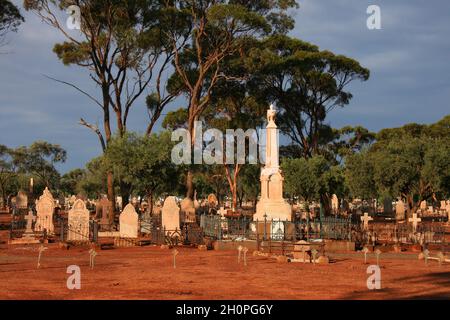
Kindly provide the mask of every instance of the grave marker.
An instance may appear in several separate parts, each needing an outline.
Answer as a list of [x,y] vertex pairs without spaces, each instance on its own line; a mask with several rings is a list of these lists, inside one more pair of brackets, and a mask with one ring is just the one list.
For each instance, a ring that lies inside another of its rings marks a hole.
[[360,217],[360,218],[363,223],[363,230],[367,231],[369,228],[369,221],[372,221],[373,220],[372,216],[371,218],[367,212],[363,214],[365,215]]
[[176,198],[172,196],[168,197],[167,197],[164,203],[162,210],[162,227],[168,232],[172,232],[176,230],[180,230],[180,209],[177,204],[176,202]]
[[89,241],[89,212],[86,208],[85,202],[79,198],[75,202],[72,209],[69,211],[68,218],[68,228],[69,226],[68,235],[68,241]]
[[48,188],[45,188],[44,192],[37,201],[36,206],[37,215],[37,219],[35,227],[35,231],[44,232],[45,229],[48,234],[53,234],[54,232],[53,215],[55,207],[55,201],[51,193]]
[[417,230],[418,221],[419,222],[421,222],[421,218],[419,218],[417,217],[417,213],[414,213],[412,218],[409,218],[408,222],[412,222],[413,226],[413,232],[416,232]]
[[135,208],[132,204],[128,204],[120,215],[119,219],[120,227],[120,238],[138,238],[139,220],[138,215],[135,210]]

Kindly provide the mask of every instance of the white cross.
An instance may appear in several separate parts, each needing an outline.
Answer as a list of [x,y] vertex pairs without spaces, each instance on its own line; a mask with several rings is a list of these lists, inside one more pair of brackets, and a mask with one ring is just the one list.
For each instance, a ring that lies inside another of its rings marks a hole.
[[364,230],[368,230],[369,222],[373,220],[373,218],[369,216],[369,215],[367,212],[363,214],[365,215],[360,217],[360,218],[363,223],[363,226]]
[[413,224],[413,231],[416,232],[417,228],[418,222],[421,222],[421,218],[419,218],[417,217],[417,213],[414,213],[413,216],[413,218],[409,218],[409,222],[412,222]]
[[226,213],[227,215],[227,211],[228,210],[224,209],[224,207],[220,207],[219,211],[218,211],[221,216],[224,217],[225,215]]

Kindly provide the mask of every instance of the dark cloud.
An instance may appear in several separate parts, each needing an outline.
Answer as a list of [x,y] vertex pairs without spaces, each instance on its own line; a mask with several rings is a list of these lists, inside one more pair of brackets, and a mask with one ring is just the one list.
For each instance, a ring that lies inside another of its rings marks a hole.
[[[343,54],[356,59],[371,70],[371,79],[364,83],[355,83],[350,87],[355,97],[346,109],[333,111],[329,120],[334,127],[349,125],[363,125],[372,130],[378,130],[385,127],[400,126],[408,122],[433,123],[449,113],[450,89],[448,79],[450,68],[448,61],[450,25],[448,18],[450,2],[445,0],[428,2],[417,0],[380,0],[376,1],[354,0],[302,0],[300,10],[295,12],[297,25],[292,35],[339,54]],[[72,89],[46,79],[44,74],[75,83],[92,94],[97,93],[85,71],[74,67],[63,66],[52,52],[53,44],[64,39],[60,35],[31,14],[25,14],[26,23],[22,25],[18,33],[10,36],[11,42],[7,50],[11,53],[0,55],[0,67],[2,71],[0,81],[0,143],[12,146],[27,145],[36,140],[41,139],[60,144],[69,151],[69,161],[60,167],[63,171],[82,166],[90,159],[100,153],[99,144],[94,134],[77,124],[80,116],[94,123],[101,121],[101,112],[92,102]],[[138,131],[145,131],[147,119],[143,100],[140,99],[130,117],[129,128]],[[371,3],[381,6],[382,30],[368,30],[366,26],[366,9]],[[180,106],[183,101],[179,101],[172,108]]]

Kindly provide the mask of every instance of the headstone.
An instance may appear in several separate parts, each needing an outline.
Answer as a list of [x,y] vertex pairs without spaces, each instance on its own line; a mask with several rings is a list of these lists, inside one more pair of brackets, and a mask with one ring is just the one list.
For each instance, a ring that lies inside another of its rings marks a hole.
[[27,221],[25,234],[27,235],[29,234],[33,234],[33,225],[32,225],[34,220],[36,220],[36,217],[34,216],[32,211],[31,210],[27,213],[29,214],[25,216],[26,221]]
[[273,220],[271,224],[271,239],[276,240],[283,240],[284,238],[285,232],[285,228],[284,221],[277,220]]
[[138,215],[135,210],[134,206],[132,204],[128,204],[120,215],[119,219],[120,225],[120,237],[125,238],[138,238],[138,228],[139,222]]
[[23,192],[24,191],[19,191],[16,198],[16,205],[18,209],[24,209],[28,208],[28,197],[27,193]]
[[384,212],[386,214],[391,214],[393,211],[392,203],[392,199],[390,197],[386,197],[383,202]]
[[218,200],[215,194],[210,194],[209,196],[208,194],[207,201],[209,206],[212,207],[216,207],[218,204]]
[[177,204],[176,199],[175,197],[171,196],[167,197],[164,203],[162,210],[162,224],[163,228],[169,232],[172,232],[176,230],[180,230],[180,209]]
[[223,217],[227,214],[227,210],[225,209],[223,208],[225,207],[220,207],[219,211],[218,209],[218,213],[219,213],[221,217]]
[[362,222],[363,222],[363,228],[364,230],[368,230],[369,228],[369,221],[372,221],[373,220],[372,216],[371,218],[367,212],[363,214],[365,215],[360,217]]
[[339,209],[339,200],[336,194],[333,194],[331,201],[331,205],[333,213],[337,213]]
[[409,222],[412,222],[413,226],[413,231],[416,232],[417,228],[418,222],[421,222],[421,219],[417,217],[417,213],[414,213],[412,218],[409,218]]
[[89,241],[89,212],[87,209],[84,201],[80,199],[75,201],[72,209],[69,211],[68,218],[68,228],[69,226],[68,235],[68,241]]
[[69,208],[72,208],[74,204],[77,199],[78,198],[74,195],[72,195],[69,199],[68,204],[69,202]]
[[400,199],[396,202],[396,219],[397,221],[401,221],[405,219],[405,206],[404,202]]
[[51,193],[48,188],[45,188],[42,196],[37,200],[36,207],[37,215],[37,219],[35,227],[35,231],[44,232],[45,229],[48,234],[54,234],[53,215],[55,207],[55,202],[53,197]]
[[138,198],[137,197],[133,197],[131,200],[131,204],[136,208],[139,202]]
[[121,196],[117,196],[116,199],[116,205],[119,210],[122,210],[123,206],[123,198]]
[[448,221],[450,222],[450,201],[447,201],[446,209],[448,217]]
[[424,199],[423,201],[421,201],[420,205],[420,209],[424,211],[428,210],[427,209],[427,203]]
[[185,223],[194,222],[196,221],[196,212],[195,208],[194,201],[188,197],[186,197],[180,202],[181,211],[184,215],[184,221]]
[[101,217],[100,222],[101,225],[109,225],[112,221],[113,223],[113,212],[111,204],[107,197],[103,197],[98,203],[97,206],[99,210],[100,208],[101,213]]

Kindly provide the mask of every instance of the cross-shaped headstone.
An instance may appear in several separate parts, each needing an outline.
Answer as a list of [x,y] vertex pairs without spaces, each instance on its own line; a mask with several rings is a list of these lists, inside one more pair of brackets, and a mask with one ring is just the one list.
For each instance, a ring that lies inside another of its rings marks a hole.
[[34,216],[32,211],[30,210],[26,216],[25,217],[26,221],[27,219],[26,232],[24,233],[33,233],[32,226],[33,221],[36,220],[36,217]]
[[367,212],[363,214],[365,215],[360,217],[360,218],[363,223],[363,228],[364,230],[368,230],[369,225],[369,221],[372,221],[373,220],[372,216],[371,218]]
[[220,207],[220,209],[218,211],[220,215],[220,216],[224,217],[227,213],[227,211],[224,207]]
[[419,218],[417,217],[417,213],[414,213],[413,216],[413,218],[409,218],[409,220],[408,221],[413,223],[413,231],[416,232],[417,228],[418,222],[421,222],[421,218]]

